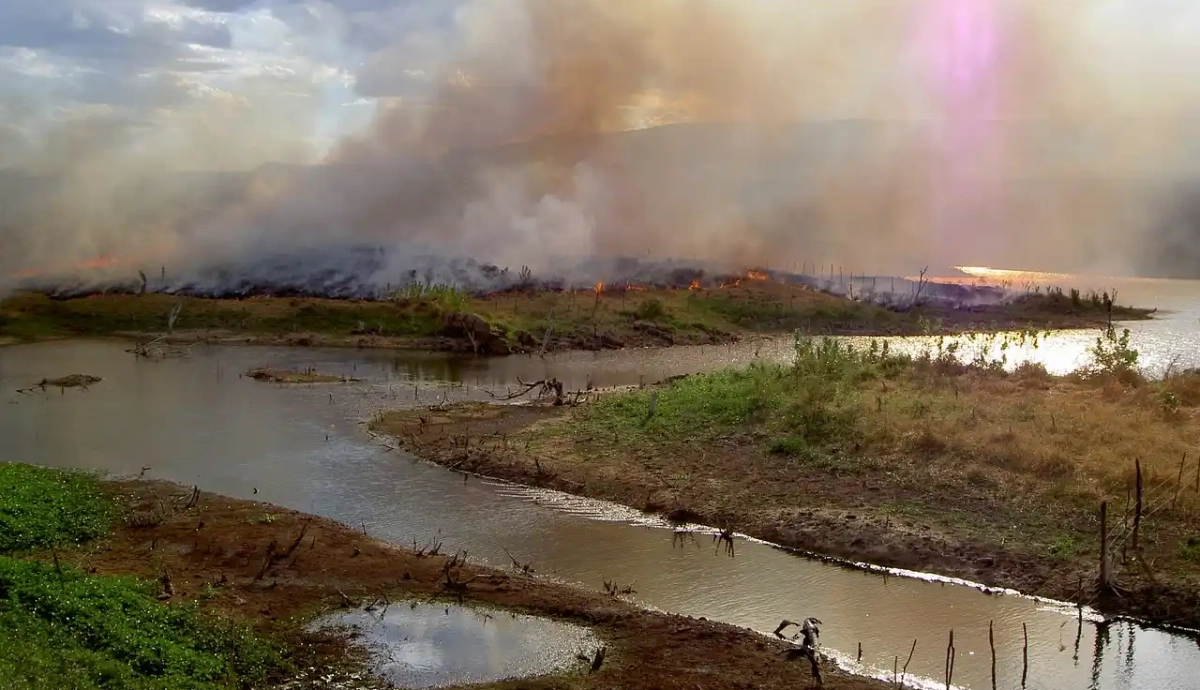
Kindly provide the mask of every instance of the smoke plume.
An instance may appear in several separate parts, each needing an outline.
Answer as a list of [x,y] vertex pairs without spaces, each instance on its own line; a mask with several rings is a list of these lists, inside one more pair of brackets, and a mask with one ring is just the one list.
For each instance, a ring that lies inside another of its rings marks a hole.
[[[391,44],[367,57],[356,76],[359,91],[379,104],[371,123],[320,152],[312,142],[321,93],[249,80],[186,106],[166,98],[134,120],[87,112],[43,132],[14,115],[0,134],[0,198],[10,211],[0,218],[0,273],[12,285],[21,272],[111,257],[113,271],[212,276],[213,266],[249,266],[282,250],[308,251],[313,273],[338,269],[335,248],[377,247],[384,259],[356,279],[369,285],[400,284],[418,268],[435,280],[455,275],[430,263],[466,259],[557,275],[578,272],[593,257],[648,256],[794,270],[836,262],[849,272],[912,273],[922,267],[966,264],[1069,271],[1186,272],[1200,252],[1200,161],[1196,145],[1200,87],[1187,68],[1200,60],[1200,12],[1167,1],[1042,0],[466,0],[448,25],[396,26]],[[16,114],[21,94],[5,93],[3,113]]]

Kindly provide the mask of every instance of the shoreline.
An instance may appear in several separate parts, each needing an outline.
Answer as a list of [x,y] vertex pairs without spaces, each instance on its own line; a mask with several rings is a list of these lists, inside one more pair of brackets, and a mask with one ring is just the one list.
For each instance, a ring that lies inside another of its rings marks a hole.
[[[697,524],[737,532],[801,556],[860,570],[897,569],[968,581],[986,588],[1012,590],[1028,596],[1090,606],[1103,614],[1134,619],[1155,626],[1200,630],[1200,591],[1169,578],[1165,584],[1152,577],[1143,579],[1124,569],[1126,592],[1093,596],[1095,568],[1089,547],[1080,543],[1077,558],[1057,559],[1033,545],[1004,543],[983,527],[964,530],[930,515],[898,513],[871,497],[880,489],[871,479],[863,480],[861,491],[845,488],[845,499],[820,499],[820,490],[793,509],[778,510],[774,503],[738,493],[707,492],[670,486],[675,472],[687,472],[691,482],[712,482],[712,472],[728,471],[728,465],[716,465],[714,469],[673,461],[664,450],[649,471],[611,460],[621,453],[571,455],[571,443],[555,436],[555,430],[571,426],[574,408],[470,403],[451,407],[392,411],[371,424],[372,431],[391,438],[397,446],[428,462],[453,470],[617,504],[680,524]],[[763,483],[764,492],[777,491],[780,484]]]
[[[182,346],[201,345],[383,350],[420,353],[470,355],[485,357],[500,357],[538,354],[533,351],[513,351],[507,354],[472,353],[468,342],[448,337],[380,336],[349,336],[311,332],[279,334],[213,330],[181,330],[170,334],[152,332],[122,331],[92,335],[54,335],[23,338],[0,336],[0,348],[43,343],[82,340],[107,340],[133,344],[143,344],[152,341]],[[1080,318],[1038,323],[1012,322],[1007,323],[966,321],[956,326],[945,325],[923,329],[916,326],[855,324],[832,327],[811,335],[839,337],[857,337],[870,338],[959,336],[973,333],[984,334],[1018,333],[1024,331],[1083,332],[1105,327],[1105,319]],[[796,330],[748,331],[718,338],[627,344],[617,347],[584,347],[552,346],[545,349],[544,354],[645,349],[658,350],[706,345],[731,345],[749,341],[778,339],[793,335]],[[1151,318],[1131,318],[1112,322],[1122,324]]]
[[[369,667],[366,650],[342,633],[306,630],[306,624],[328,613],[358,610],[372,602],[436,601],[489,608],[574,623],[590,629],[608,650],[601,669],[591,675],[584,664],[570,672],[519,680],[521,686],[533,689],[621,687],[644,690],[691,679],[692,684],[716,681],[726,688],[751,675],[757,687],[784,689],[808,681],[808,665],[784,659],[788,644],[755,632],[712,621],[642,609],[622,599],[514,571],[467,563],[449,566],[456,580],[469,583],[451,590],[444,581],[447,563],[458,563],[459,554],[420,553],[373,537],[339,522],[277,506],[198,491],[191,506],[179,508],[194,492],[170,481],[102,480],[101,488],[115,499],[125,517],[107,538],[73,549],[54,552],[63,565],[96,575],[133,575],[153,582],[170,572],[171,589],[164,605],[192,602],[222,617],[248,624],[267,639],[283,642],[301,668],[351,677]],[[880,690],[892,684],[846,673],[827,659],[823,666],[826,687],[848,690]],[[293,542],[299,534],[305,535],[293,557],[274,560],[271,549]],[[509,681],[465,686],[482,689],[512,687]],[[284,678],[288,688],[311,687],[293,678]]]
[[[814,335],[890,337],[1019,331],[1086,330],[1105,326],[1111,313],[1089,300],[1075,301],[1061,295],[1027,295],[1009,303],[959,308],[935,304],[897,312],[799,286],[769,282],[752,282],[728,288],[708,290],[667,289],[615,294],[591,294],[543,292],[399,301],[264,298],[228,299],[174,298],[167,295],[102,295],[57,301],[43,295],[19,294],[0,301],[0,346],[74,337],[112,337],[141,342],[153,341],[184,345],[195,343],[381,349],[487,355],[536,354],[736,343],[750,338],[803,332]],[[1113,306],[1113,321],[1151,320],[1155,310]]]

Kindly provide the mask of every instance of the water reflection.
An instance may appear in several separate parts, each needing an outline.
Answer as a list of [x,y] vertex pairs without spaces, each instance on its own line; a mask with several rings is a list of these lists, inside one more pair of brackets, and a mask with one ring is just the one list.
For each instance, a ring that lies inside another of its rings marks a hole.
[[351,626],[361,633],[374,653],[376,672],[399,687],[422,688],[487,682],[556,673],[577,665],[576,655],[593,652],[599,644],[588,629],[544,619],[434,604],[400,603],[372,612],[358,611],[335,615],[320,621],[321,626]]
[[[575,382],[602,375],[615,383],[666,375],[754,356],[736,348],[627,354],[624,360],[612,353],[462,362],[458,383],[413,380],[397,373],[394,354],[381,352],[198,347],[187,360],[152,363],[135,360],[116,344],[69,342],[0,350],[0,431],[5,458],[57,466],[99,468],[130,475],[149,465],[153,476],[202,485],[205,489],[315,512],[353,524],[365,523],[372,534],[405,544],[441,536],[448,548],[461,548],[502,567],[508,563],[504,547],[548,575],[598,589],[606,578],[634,584],[638,599],[646,605],[769,631],[781,620],[814,615],[826,621],[822,640],[833,649],[850,653],[863,644],[865,670],[890,677],[894,657],[905,658],[914,639],[919,641],[909,671],[925,678],[941,678],[948,630],[956,630],[956,684],[973,688],[991,687],[987,623],[994,620],[1001,686],[1018,688],[1022,669],[1023,625],[1029,629],[1029,687],[1062,690],[1088,687],[1098,673],[1098,688],[1192,688],[1200,672],[1200,651],[1191,639],[1142,628],[1121,638],[1125,624],[1115,625],[1097,648],[1099,629],[1088,619],[1077,632],[1075,613],[1014,596],[987,596],[968,588],[844,570],[753,543],[739,542],[736,558],[726,557],[701,536],[699,547],[673,548],[671,531],[641,525],[638,516],[585,501],[460,476],[375,447],[358,424],[378,408],[412,403],[415,397],[485,397],[478,387],[537,377],[536,367],[553,367],[553,374]],[[264,364],[280,367],[314,367],[363,379],[355,384],[284,387],[239,378],[236,372]],[[76,372],[105,378],[88,392],[19,395],[11,391],[43,378]],[[1082,644],[1078,663],[1072,637]],[[1087,649],[1101,654],[1093,665]]]

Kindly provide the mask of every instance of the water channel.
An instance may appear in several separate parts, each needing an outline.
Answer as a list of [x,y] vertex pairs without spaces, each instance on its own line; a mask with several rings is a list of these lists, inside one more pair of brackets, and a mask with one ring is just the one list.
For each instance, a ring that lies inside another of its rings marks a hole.
[[[552,358],[460,359],[432,355],[369,351],[197,346],[190,358],[153,363],[139,361],[114,342],[60,342],[0,349],[0,435],[3,459],[131,474],[150,466],[149,474],[239,497],[258,499],[366,526],[372,534],[403,544],[441,538],[448,549],[466,548],[474,558],[505,566],[505,548],[552,577],[598,589],[605,578],[636,583],[637,599],[648,607],[709,618],[768,632],[783,618],[819,617],[824,621],[823,640],[849,667],[890,678],[895,657],[903,663],[915,638],[917,645],[908,673],[928,679],[941,679],[948,630],[956,631],[955,685],[966,688],[990,688],[989,620],[995,623],[999,687],[1021,687],[1023,624],[1029,635],[1028,688],[1052,690],[1192,689],[1200,675],[1200,646],[1196,638],[1121,622],[1099,626],[1090,614],[1080,623],[1075,610],[1011,595],[986,594],[966,586],[848,570],[752,542],[740,541],[734,559],[713,548],[706,538],[684,548],[673,545],[671,533],[637,513],[603,504],[459,475],[377,447],[361,426],[379,408],[485,396],[481,391],[548,374],[561,377],[571,386],[628,384],[770,356],[787,356],[787,341],[723,347],[570,355]],[[1147,366],[1200,365],[1195,305],[1163,299],[1149,305],[1173,310],[1158,321],[1133,325],[1136,344],[1147,352]],[[348,374],[364,382],[329,386],[281,387],[240,378],[238,372],[261,365]],[[1094,336],[1057,333],[1026,354],[1059,369],[1083,355]],[[92,390],[20,396],[13,391],[44,378],[79,372],[104,377]],[[861,667],[852,660],[859,642],[864,652]]]

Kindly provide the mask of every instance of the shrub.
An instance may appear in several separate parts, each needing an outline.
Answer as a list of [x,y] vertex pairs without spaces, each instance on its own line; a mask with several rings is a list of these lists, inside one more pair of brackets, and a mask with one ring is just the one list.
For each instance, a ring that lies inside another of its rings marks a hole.
[[657,298],[650,298],[640,303],[634,312],[636,319],[651,321],[665,318],[667,314],[667,310],[664,304]]
[[1140,353],[1130,345],[1130,329],[1125,329],[1118,335],[1114,326],[1110,324],[1103,328],[1095,343],[1089,350],[1091,360],[1086,373],[1099,376],[1107,376],[1124,379],[1137,374],[1137,366]]

